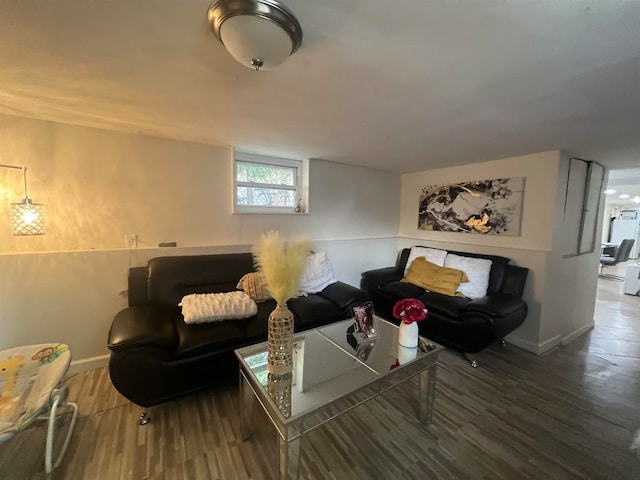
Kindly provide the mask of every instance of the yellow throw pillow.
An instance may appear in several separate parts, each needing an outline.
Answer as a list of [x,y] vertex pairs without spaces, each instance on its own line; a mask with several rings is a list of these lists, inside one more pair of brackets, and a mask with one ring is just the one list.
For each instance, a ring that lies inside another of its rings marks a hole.
[[461,283],[465,283],[469,281],[466,275],[463,271],[446,267],[440,267],[435,264],[428,261],[423,257],[419,257],[412,262],[406,276],[400,281],[413,284],[435,293],[439,293],[451,296],[465,296],[457,290]]
[[243,290],[247,294],[256,302],[263,301],[272,298],[267,286],[264,276],[257,272],[253,272],[244,275],[240,280],[236,288]]

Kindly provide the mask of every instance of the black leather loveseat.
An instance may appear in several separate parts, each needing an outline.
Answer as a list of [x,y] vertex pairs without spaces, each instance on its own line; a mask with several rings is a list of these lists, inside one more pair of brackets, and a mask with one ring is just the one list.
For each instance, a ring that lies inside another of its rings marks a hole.
[[[528,309],[527,304],[521,299],[528,272],[527,268],[511,265],[506,257],[452,251],[448,252],[460,256],[492,260],[486,297],[471,299],[430,292],[410,283],[401,282],[411,249],[405,248],[399,253],[395,266],[363,272],[360,287],[371,295],[376,314],[397,324],[399,322],[392,316],[392,309],[397,301],[406,298],[416,298],[422,301],[429,310],[429,318],[419,323],[420,334],[446,346],[454,348],[464,353],[475,353],[485,348],[495,341],[500,341],[524,322]],[[477,360],[470,360],[473,367],[477,366]]]
[[[259,302],[257,314],[249,318],[196,324],[185,324],[178,304],[184,295],[195,293],[217,293],[235,291],[238,282],[244,274],[254,271],[252,255],[248,253],[230,254],[160,257],[151,259],[146,267],[135,267],[128,270],[129,307],[116,314],[109,333],[108,344],[110,351],[109,372],[113,385],[124,396],[140,406],[149,407],[220,382],[222,378],[237,377],[237,364],[233,354],[233,349],[267,340],[267,318],[276,305],[274,300]],[[295,318],[295,330],[300,331],[341,320],[351,316],[351,306],[370,300],[368,294],[359,289],[341,282],[335,282],[318,293],[292,299],[287,303]]]

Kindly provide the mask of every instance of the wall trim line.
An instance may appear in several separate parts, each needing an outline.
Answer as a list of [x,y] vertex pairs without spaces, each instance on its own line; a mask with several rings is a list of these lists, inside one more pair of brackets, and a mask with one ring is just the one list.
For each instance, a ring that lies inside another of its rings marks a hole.
[[68,372],[68,374],[73,374],[89,370],[105,367],[108,365],[110,355],[106,354],[108,355],[97,356],[86,358],[71,362]]

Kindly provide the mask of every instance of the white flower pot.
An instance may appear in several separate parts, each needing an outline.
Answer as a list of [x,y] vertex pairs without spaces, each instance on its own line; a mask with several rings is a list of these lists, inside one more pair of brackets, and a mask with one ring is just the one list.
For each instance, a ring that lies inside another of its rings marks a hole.
[[419,331],[417,322],[413,322],[408,324],[401,322],[399,328],[399,334],[398,341],[400,345],[410,348],[417,347],[418,343],[418,337]]

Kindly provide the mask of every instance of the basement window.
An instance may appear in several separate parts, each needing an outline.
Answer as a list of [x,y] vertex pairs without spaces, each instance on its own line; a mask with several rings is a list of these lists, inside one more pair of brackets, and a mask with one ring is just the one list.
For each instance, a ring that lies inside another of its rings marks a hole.
[[282,213],[286,214],[301,213],[306,210],[305,206],[306,202],[307,166],[305,161],[263,156],[241,152],[234,152],[234,213]]

